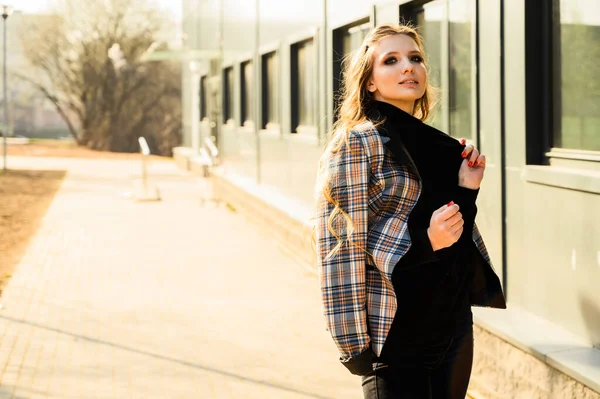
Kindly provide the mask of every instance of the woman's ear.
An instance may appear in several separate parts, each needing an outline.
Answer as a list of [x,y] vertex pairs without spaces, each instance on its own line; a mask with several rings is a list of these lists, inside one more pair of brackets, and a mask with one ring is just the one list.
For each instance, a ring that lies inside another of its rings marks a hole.
[[377,89],[372,79],[367,83],[367,90],[372,93],[374,93]]

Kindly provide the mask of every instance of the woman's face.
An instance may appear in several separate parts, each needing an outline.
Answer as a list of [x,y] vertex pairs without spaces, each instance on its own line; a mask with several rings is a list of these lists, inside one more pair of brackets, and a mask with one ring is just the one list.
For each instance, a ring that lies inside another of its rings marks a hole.
[[424,94],[427,86],[427,72],[423,62],[423,56],[420,52],[416,43],[411,37],[403,34],[384,37],[374,46],[373,55],[373,69],[371,78],[366,87],[374,96],[375,100],[389,103],[411,114],[416,100],[421,98]]

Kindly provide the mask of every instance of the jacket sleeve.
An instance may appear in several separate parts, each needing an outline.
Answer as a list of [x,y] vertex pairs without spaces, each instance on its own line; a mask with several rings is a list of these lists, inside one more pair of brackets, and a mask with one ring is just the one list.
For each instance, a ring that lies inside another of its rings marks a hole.
[[411,239],[411,246],[407,253],[400,259],[396,267],[403,268],[407,268],[417,266],[423,264],[440,260],[440,256],[433,249],[426,228],[417,228],[413,229],[409,227],[409,231]]
[[464,222],[463,232],[461,236],[461,240],[471,241],[473,233],[473,228],[477,212],[476,200],[479,192],[479,189],[474,190],[458,186],[457,189],[455,202],[459,205],[461,214],[462,214]]
[[[349,234],[343,217],[339,214],[333,215],[334,205],[325,199],[322,193],[318,196],[316,222],[316,242],[322,301],[326,325],[340,353],[340,360],[353,374],[364,375],[372,370],[370,340],[367,324],[366,299],[366,266],[368,223],[369,183],[371,170],[370,157],[360,138],[355,133],[351,133],[347,143],[338,152],[326,154],[322,161],[327,171],[327,183],[331,189],[331,195],[338,202],[340,207],[353,221],[353,232]],[[339,243],[336,233],[343,242],[335,254],[330,253]]]
[[[397,267],[404,268],[414,267],[419,265],[444,259],[448,259],[456,256],[456,249],[453,247],[446,248],[436,251],[433,250],[432,246],[427,233],[427,229],[419,228],[413,229],[409,226],[412,245],[408,252],[399,261]],[[473,233],[473,227],[477,211],[476,201],[479,191],[457,186],[454,200],[459,206],[464,222],[463,232],[460,238],[461,241],[469,242]]]

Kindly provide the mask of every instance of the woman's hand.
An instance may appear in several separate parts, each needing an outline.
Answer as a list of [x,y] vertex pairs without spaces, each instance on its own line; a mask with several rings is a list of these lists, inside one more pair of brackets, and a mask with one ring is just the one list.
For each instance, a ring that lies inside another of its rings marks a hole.
[[[479,188],[484,174],[486,162],[485,155],[480,155],[478,150],[472,145],[467,145],[462,154],[464,159],[458,173],[458,185],[462,187],[475,190]],[[464,144],[464,139],[460,142]]]
[[427,233],[431,244],[434,251],[448,247],[458,241],[463,231],[464,222],[458,205],[451,202],[447,205],[445,205],[435,211],[432,215]]

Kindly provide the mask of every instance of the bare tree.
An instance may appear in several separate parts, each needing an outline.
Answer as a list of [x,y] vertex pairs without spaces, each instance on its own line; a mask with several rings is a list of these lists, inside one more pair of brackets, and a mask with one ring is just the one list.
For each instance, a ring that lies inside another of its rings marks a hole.
[[20,32],[25,57],[31,67],[16,74],[30,82],[53,103],[77,142],[93,149],[126,152],[138,151],[137,138],[142,135],[147,139],[153,152],[167,155],[181,140],[181,80],[179,67],[169,62],[144,62],[142,57],[150,51],[168,49],[158,38],[165,27],[165,19],[159,10],[137,0],[60,0],[55,14],[25,25]]

